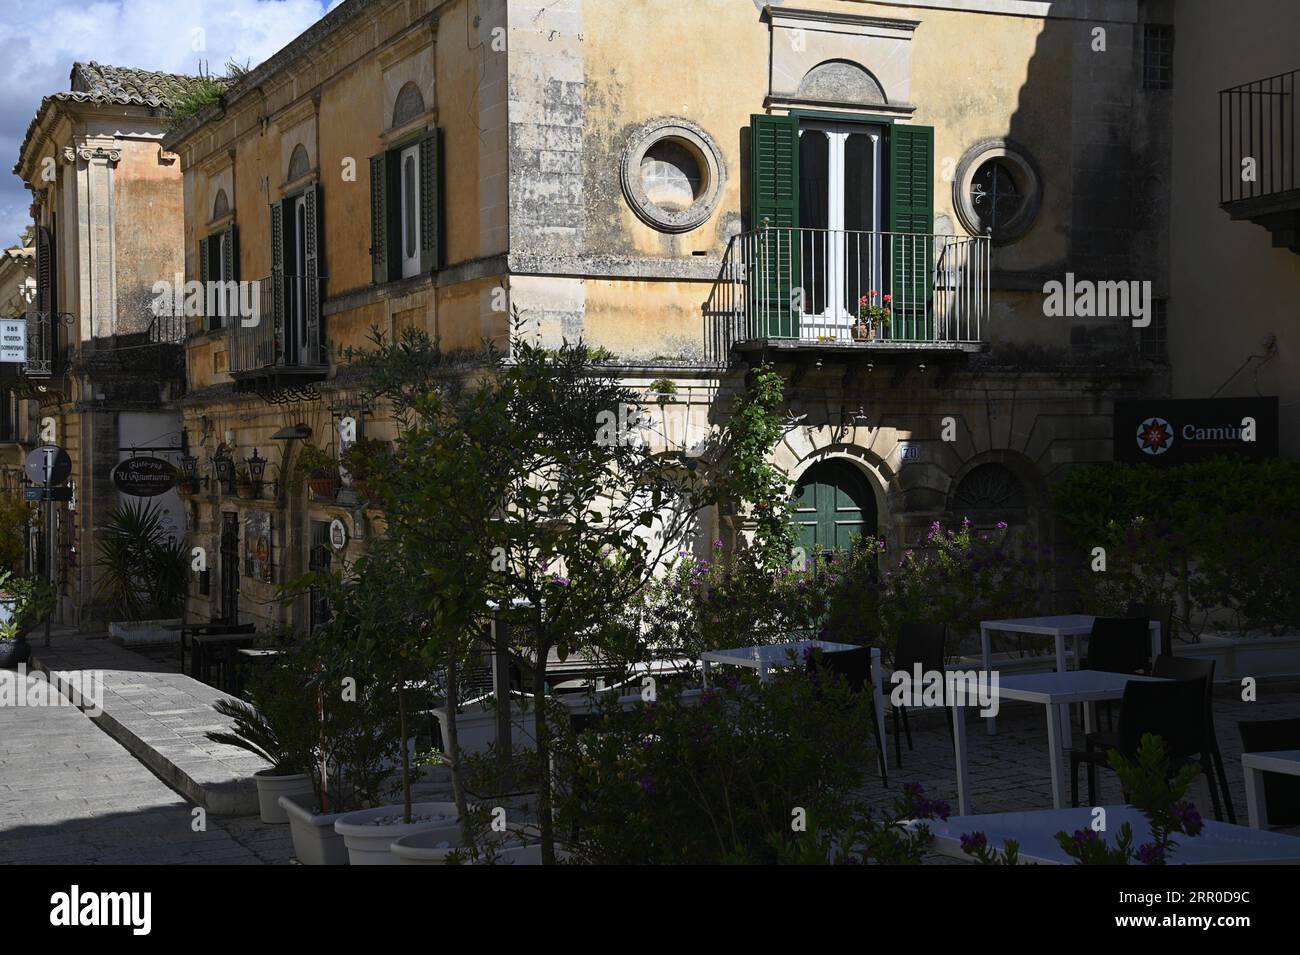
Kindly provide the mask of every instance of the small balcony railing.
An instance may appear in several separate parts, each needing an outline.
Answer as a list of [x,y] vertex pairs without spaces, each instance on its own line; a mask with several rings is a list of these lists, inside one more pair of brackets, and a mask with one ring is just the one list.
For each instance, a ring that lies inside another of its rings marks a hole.
[[[723,359],[735,345],[746,342],[844,343],[894,350],[914,348],[974,350],[983,342],[989,304],[990,276],[988,237],[767,227],[733,237],[725,253],[722,268],[704,308],[711,351]],[[888,322],[860,320],[864,297],[867,304],[890,309]]]
[[259,280],[255,300],[257,304],[254,314],[231,314],[225,319],[228,329],[229,370],[232,376],[272,373],[315,375],[323,373],[328,368],[328,352],[319,317],[324,285],[323,277],[313,281],[301,276],[276,275]]
[[71,344],[69,332],[75,319],[69,313],[29,310],[22,317],[26,319],[27,339],[27,361],[21,367],[24,377],[46,379],[62,375],[68,363],[68,351]]
[[1287,194],[1300,195],[1300,163],[1297,158],[1297,125],[1300,120],[1300,108],[1297,104],[1296,85],[1299,69],[1223,89],[1219,94],[1220,154],[1220,204],[1264,201]]

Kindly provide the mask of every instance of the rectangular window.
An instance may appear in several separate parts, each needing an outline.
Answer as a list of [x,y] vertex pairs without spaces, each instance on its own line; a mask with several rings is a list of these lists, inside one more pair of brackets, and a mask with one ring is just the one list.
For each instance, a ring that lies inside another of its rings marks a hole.
[[370,158],[372,280],[377,284],[429,273],[441,267],[441,186],[439,132],[436,128]]
[[238,250],[236,229],[233,224],[200,240],[199,267],[206,330],[216,330],[226,326],[230,317],[236,313],[239,299],[237,290],[233,284],[238,281]]
[[1167,362],[1167,333],[1168,299],[1155,299],[1150,325],[1140,329],[1139,343],[1141,356],[1146,359],[1158,362]]
[[1168,90],[1172,88],[1173,50],[1173,29],[1172,25],[1156,24],[1144,24],[1143,39],[1143,88],[1153,90]]

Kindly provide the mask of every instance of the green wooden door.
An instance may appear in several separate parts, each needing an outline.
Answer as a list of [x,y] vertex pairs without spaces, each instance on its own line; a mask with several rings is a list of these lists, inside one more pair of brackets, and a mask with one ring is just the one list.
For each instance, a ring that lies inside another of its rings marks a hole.
[[856,467],[845,461],[832,459],[815,465],[806,472],[796,486],[796,508],[795,519],[799,533],[799,545],[810,557],[816,548],[849,550],[853,538],[864,533],[876,533],[877,515],[875,499],[866,478]]

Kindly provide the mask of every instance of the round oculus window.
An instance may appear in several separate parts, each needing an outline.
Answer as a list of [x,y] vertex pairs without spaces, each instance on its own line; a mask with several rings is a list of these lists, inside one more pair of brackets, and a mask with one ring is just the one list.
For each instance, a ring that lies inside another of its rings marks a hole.
[[674,118],[656,121],[641,127],[631,137],[623,157],[621,175],[623,190],[630,207],[648,225],[665,232],[686,232],[703,224],[717,207],[725,177],[725,168],[717,146],[704,130],[687,120]]
[[954,208],[963,226],[974,235],[990,235],[995,243],[1012,242],[1026,233],[1036,217],[1041,197],[1041,186],[1036,167],[1030,158],[1016,146],[1003,139],[990,139],[980,143],[968,150],[958,166],[953,180]]

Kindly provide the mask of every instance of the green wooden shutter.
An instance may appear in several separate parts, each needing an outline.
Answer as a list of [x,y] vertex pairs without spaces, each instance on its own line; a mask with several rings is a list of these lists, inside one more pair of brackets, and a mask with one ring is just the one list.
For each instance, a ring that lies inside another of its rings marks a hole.
[[419,181],[421,252],[420,272],[426,273],[436,270],[442,266],[441,252],[442,196],[440,171],[441,167],[439,130],[435,129],[419,141]]
[[284,239],[285,200],[271,205],[271,284],[272,312],[270,334],[258,333],[258,364],[262,366],[273,366],[283,352],[285,311]]
[[907,340],[934,340],[933,292],[934,262],[933,224],[934,132],[932,127],[895,124],[889,130],[889,188],[890,275],[886,288],[893,296],[893,320],[889,332],[889,338]]
[[304,337],[303,342],[307,357],[305,362],[323,365],[328,362],[324,338],[321,329],[321,320],[323,289],[323,204],[320,184],[309,186],[304,195],[304,266],[305,274],[303,278]]
[[798,123],[792,116],[751,115],[750,140],[750,227],[756,231],[751,259],[749,315],[752,333],[763,338],[799,338],[799,315],[792,305],[792,294],[801,284],[798,233],[799,218]]
[[[200,306],[206,313],[207,303],[207,290],[210,279],[210,249],[211,237],[200,238],[199,245],[198,261],[199,267],[199,280],[201,289]],[[216,316],[206,314],[204,327],[210,330],[219,326],[219,321]]]
[[240,277],[239,272],[238,233],[235,225],[231,224],[225,229],[226,241],[224,268],[224,277],[230,281],[239,281]]
[[388,248],[388,213],[387,198],[388,194],[387,175],[388,167],[386,153],[380,153],[370,158],[371,212],[371,238],[372,280],[376,285],[389,281]]

